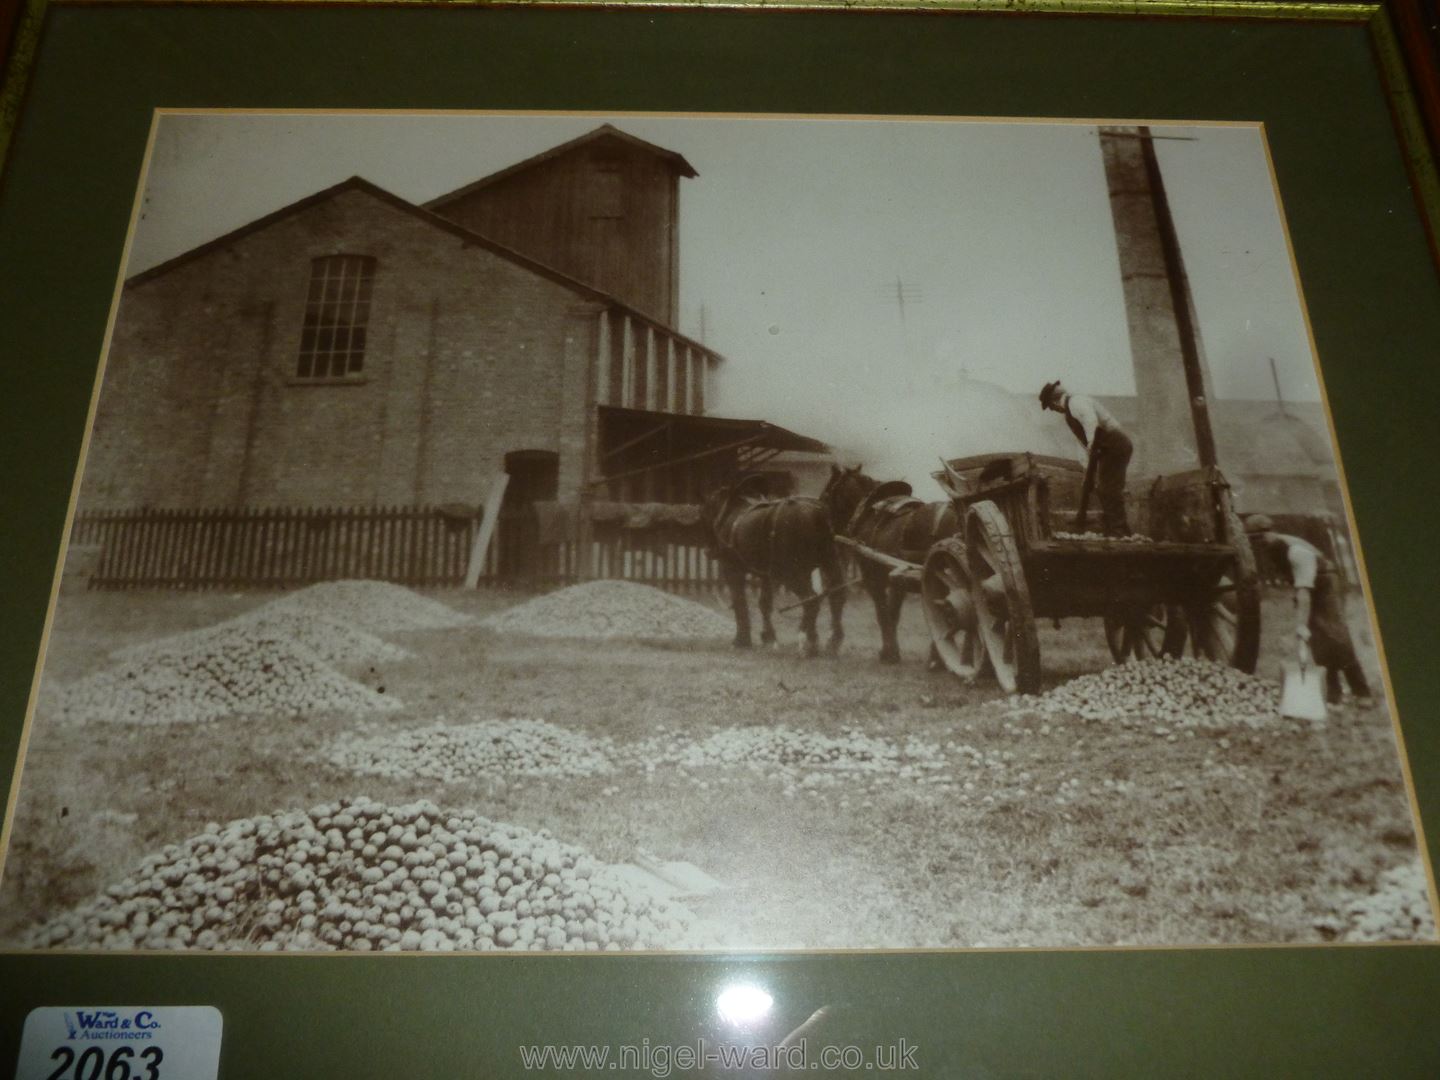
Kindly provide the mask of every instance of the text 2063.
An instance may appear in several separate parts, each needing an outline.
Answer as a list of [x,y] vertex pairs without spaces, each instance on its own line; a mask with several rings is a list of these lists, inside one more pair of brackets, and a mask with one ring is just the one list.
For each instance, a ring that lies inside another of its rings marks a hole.
[[131,1046],[116,1046],[107,1056],[104,1047],[90,1046],[78,1051],[73,1047],[61,1045],[49,1056],[60,1065],[48,1076],[46,1080],[160,1080],[163,1051],[157,1046],[149,1046],[138,1052]]

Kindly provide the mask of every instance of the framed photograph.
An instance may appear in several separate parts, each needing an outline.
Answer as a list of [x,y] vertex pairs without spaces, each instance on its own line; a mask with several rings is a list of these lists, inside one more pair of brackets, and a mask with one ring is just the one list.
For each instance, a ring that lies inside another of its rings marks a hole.
[[[1430,55],[1380,7],[1004,16],[955,12],[56,4],[19,30],[0,224],[15,385],[5,408],[17,451],[5,541],[16,600],[2,731],[13,763],[0,876],[4,1040],[17,1040],[29,1009],[126,1001],[219,1008],[225,1070],[301,1061],[305,1072],[488,1072],[1021,1074],[1237,1071],[1213,1036],[1241,1037],[1257,1072],[1429,1074],[1440,1050],[1421,1030],[1440,969],[1432,861],[1440,750],[1429,724],[1427,470],[1424,408],[1437,315],[1427,95],[1411,96],[1404,66]],[[331,1038],[385,1001],[387,1034]]]

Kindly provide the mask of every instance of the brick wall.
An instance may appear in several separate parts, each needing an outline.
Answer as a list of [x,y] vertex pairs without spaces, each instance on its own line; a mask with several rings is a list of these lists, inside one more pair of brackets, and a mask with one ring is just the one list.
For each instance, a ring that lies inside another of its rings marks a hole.
[[[82,508],[479,502],[508,450],[537,449],[560,453],[561,495],[572,493],[581,480],[598,307],[581,294],[454,235],[361,189],[349,188],[127,287],[118,313],[81,490]],[[312,258],[333,254],[364,254],[376,259],[368,342],[362,375],[342,383],[308,383],[294,377]]]

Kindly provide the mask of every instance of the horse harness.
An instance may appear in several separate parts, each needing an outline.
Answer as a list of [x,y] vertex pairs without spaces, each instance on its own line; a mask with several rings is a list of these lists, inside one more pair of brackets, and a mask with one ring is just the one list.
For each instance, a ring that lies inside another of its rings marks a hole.
[[914,496],[910,485],[903,481],[888,481],[878,485],[856,506],[845,529],[846,536],[856,536],[862,521],[868,516],[881,520],[897,518],[911,511],[914,507],[925,506],[924,501]]
[[769,516],[766,549],[772,551],[778,527],[776,511],[782,504],[804,502],[824,508],[820,500],[806,496],[789,496],[782,498],[769,498],[749,496],[749,501],[742,505],[735,505],[735,496],[742,492],[732,491],[727,497],[717,517],[717,523],[713,530],[717,548],[736,562],[748,573],[762,578],[769,577],[768,572],[752,566],[741,553],[722,533],[720,522],[728,526],[725,532],[732,532],[741,514],[756,510],[764,511]]

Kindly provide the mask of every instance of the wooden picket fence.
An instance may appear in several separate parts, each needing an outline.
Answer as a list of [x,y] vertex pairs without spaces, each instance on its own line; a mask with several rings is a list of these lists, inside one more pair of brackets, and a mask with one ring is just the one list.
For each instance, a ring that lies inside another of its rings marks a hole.
[[[285,588],[338,579],[379,579],[414,587],[451,587],[463,584],[479,519],[432,506],[379,508],[315,508],[88,511],[77,514],[71,536],[72,549],[89,545],[99,550],[87,583],[97,589]],[[561,584],[594,577],[626,579],[685,593],[706,593],[720,588],[718,569],[694,531],[668,525],[654,530],[630,530],[596,525],[586,554],[578,541],[538,544],[532,518],[501,513],[481,575],[483,582],[536,586]]]
[[[585,577],[635,581],[683,594],[720,596],[724,590],[718,565],[694,530],[669,525],[647,530],[596,526]],[[581,562],[576,552],[573,563]]]

